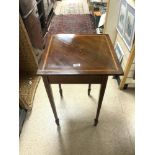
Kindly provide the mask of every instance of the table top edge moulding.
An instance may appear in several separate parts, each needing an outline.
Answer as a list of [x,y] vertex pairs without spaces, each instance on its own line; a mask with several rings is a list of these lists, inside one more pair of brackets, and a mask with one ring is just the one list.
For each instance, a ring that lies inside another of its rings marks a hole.
[[38,69],[37,74],[40,75],[123,75],[123,71],[115,53],[112,43],[108,34],[104,34],[100,35],[92,34],[84,35],[86,34],[57,34],[55,35],[49,35],[47,38],[47,43],[44,51],[41,58]]

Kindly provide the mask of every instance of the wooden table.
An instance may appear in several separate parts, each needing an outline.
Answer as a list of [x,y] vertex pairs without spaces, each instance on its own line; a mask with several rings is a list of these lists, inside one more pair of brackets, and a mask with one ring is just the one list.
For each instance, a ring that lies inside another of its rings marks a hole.
[[[63,34],[56,34],[58,35],[48,36],[47,43],[45,50],[41,58],[38,69],[37,74],[42,76],[48,97],[54,114],[55,120],[57,125],[59,125],[59,120],[57,114],[56,109],[50,84],[101,84],[99,97],[97,111],[95,120],[94,125],[96,126],[98,122],[99,115],[106,86],[108,77],[110,75],[122,75],[123,72],[116,55],[112,44],[108,34],[100,35],[85,35]],[[90,92],[90,86],[89,88],[89,94]]]

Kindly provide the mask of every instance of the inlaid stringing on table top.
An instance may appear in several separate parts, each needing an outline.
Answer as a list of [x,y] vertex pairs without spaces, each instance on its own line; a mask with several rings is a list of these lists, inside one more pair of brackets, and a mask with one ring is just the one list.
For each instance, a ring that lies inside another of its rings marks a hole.
[[[105,35],[85,35],[63,34],[57,34],[59,35],[54,35],[48,38],[48,45],[45,51],[44,50],[44,55],[41,59],[42,63],[40,63],[38,71],[38,74],[47,74],[45,73],[52,74],[62,74],[59,72],[66,70],[66,74],[74,74],[79,74],[79,72],[82,72],[82,74],[94,74],[109,74],[107,75],[114,74],[122,74],[122,72],[121,68],[110,39],[108,35],[104,34]],[[75,64],[80,64],[79,67],[74,67],[74,62],[72,64],[69,62],[73,61],[77,61],[79,60],[80,61]],[[93,60],[96,56],[97,60],[95,61]],[[100,61],[97,65],[96,61]],[[76,73],[74,70],[79,71]],[[59,54],[54,54],[56,53],[61,53]],[[102,57],[103,61],[101,59]],[[82,45],[82,50],[81,48]],[[108,61],[106,60],[109,59]]]

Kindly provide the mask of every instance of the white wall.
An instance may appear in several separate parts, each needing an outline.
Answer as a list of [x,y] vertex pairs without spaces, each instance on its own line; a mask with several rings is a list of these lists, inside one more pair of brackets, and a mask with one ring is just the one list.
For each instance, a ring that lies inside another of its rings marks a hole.
[[107,12],[108,10],[107,15],[107,20],[105,24],[105,26],[104,33],[105,33],[109,34],[113,44],[114,44],[116,36],[116,28],[119,15],[119,11],[120,3],[121,0],[109,0],[109,6]]

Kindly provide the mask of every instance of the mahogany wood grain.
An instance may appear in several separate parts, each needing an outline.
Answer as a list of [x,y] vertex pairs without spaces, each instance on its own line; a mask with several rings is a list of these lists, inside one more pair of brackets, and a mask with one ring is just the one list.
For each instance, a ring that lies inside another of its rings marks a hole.
[[100,111],[102,104],[103,99],[105,91],[108,78],[108,76],[105,76],[102,81],[101,83],[100,90],[99,98],[97,112],[96,113],[96,117],[94,121],[94,125],[95,127],[98,123],[98,120],[100,112]]
[[62,89],[60,84],[89,84],[88,95],[90,95],[91,85],[93,83],[97,84],[101,84],[100,92],[97,111],[95,120],[94,125],[97,125],[103,98],[106,87],[107,81],[109,75],[122,75],[123,73],[122,69],[115,53],[114,48],[109,37],[110,36],[106,34],[102,35],[85,35],[63,34],[60,34],[51,36],[49,34],[47,38],[47,43],[45,47],[45,50],[42,56],[37,73],[37,74],[42,76],[45,86],[53,111],[57,125],[59,125],[59,121],[57,115],[53,97],[51,87],[50,89],[50,84],[59,84],[60,95],[62,96]]
[[36,6],[28,17],[23,19],[24,23],[28,33],[29,37],[34,48],[41,49],[43,48],[43,36],[41,28],[41,25],[39,19],[38,10]]
[[82,74],[88,75],[92,74],[92,75],[96,74],[103,75],[119,75],[123,74],[122,68],[121,67],[114,50],[113,46],[109,37],[110,36],[106,34],[102,35],[84,35],[64,34],[57,34],[59,35],[54,35],[49,37],[47,41],[48,41],[48,47],[44,52],[43,57],[42,55],[42,60],[39,66],[38,73],[40,75],[84,75]]
[[45,87],[49,100],[50,101],[53,112],[55,119],[56,124],[59,126],[59,119],[57,115],[56,108],[54,102],[52,90],[48,81],[47,77],[45,76],[43,76],[43,80]]
[[49,81],[49,83],[55,84],[59,83],[64,84],[88,84],[88,83],[99,84],[103,81],[102,80],[103,75],[60,75],[62,76],[58,75],[51,75],[53,76],[47,75],[47,77]]

